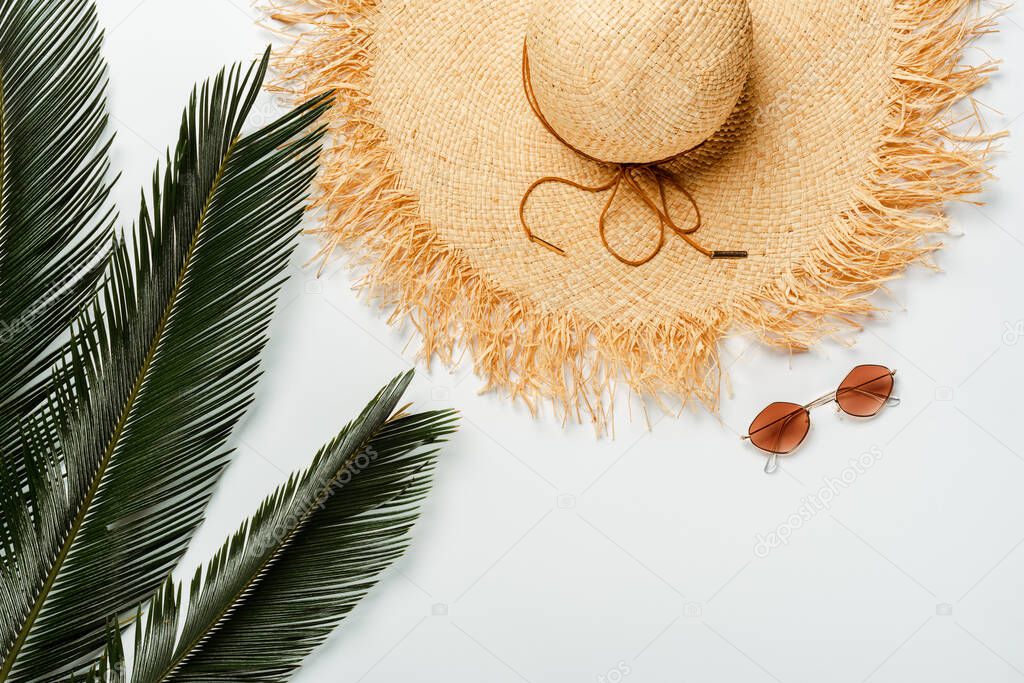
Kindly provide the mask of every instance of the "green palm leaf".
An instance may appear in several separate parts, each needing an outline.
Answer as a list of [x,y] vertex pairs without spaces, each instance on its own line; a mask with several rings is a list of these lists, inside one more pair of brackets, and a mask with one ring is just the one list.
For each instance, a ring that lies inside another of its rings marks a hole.
[[55,344],[93,292],[102,268],[114,218],[108,198],[110,192],[104,62],[100,53],[101,39],[94,6],[85,0],[0,0],[0,461],[25,481],[18,435],[18,423],[42,401],[48,382]]
[[310,130],[327,106],[325,95],[251,135],[241,135],[242,126],[263,84],[268,58],[243,73],[239,67],[222,74],[194,94],[182,122],[179,144],[165,171],[154,177],[152,211],[144,204],[133,249],[116,240],[103,288],[91,310],[81,318],[56,376],[60,381],[49,400],[23,429],[28,486],[21,488],[9,467],[0,477],[0,499],[7,533],[0,537],[0,681],[49,680],[92,662],[103,644],[106,618],[129,610],[149,596],[183,553],[229,454],[223,443],[250,402],[259,371],[258,362],[315,167],[322,129]]
[[[204,572],[197,571],[191,583],[188,607],[183,619],[181,589],[168,580],[153,600],[144,626],[140,615],[134,650],[133,683],[155,683],[159,681],[285,681],[376,582],[377,575],[405,550],[409,530],[418,516],[417,505],[429,488],[437,444],[454,431],[455,415],[449,411],[408,415],[392,414],[411,378],[411,372],[393,381],[368,405],[361,415],[320,451],[309,468],[273,493],[214,557]],[[119,642],[108,653],[115,675],[94,675],[93,680],[113,681],[124,672]]]

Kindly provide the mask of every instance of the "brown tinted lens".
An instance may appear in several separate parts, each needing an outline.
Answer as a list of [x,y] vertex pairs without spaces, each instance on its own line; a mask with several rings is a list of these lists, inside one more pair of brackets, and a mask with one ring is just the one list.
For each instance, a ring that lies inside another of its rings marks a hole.
[[871,417],[877,414],[885,405],[892,393],[894,382],[892,372],[886,367],[874,365],[866,365],[855,368],[843,382],[837,392],[837,401],[843,411],[851,415],[861,417]]
[[809,431],[810,421],[808,411],[799,405],[790,403],[773,403],[760,413],[751,425],[749,431],[751,442],[759,448],[770,453],[787,454],[796,449],[802,442]]

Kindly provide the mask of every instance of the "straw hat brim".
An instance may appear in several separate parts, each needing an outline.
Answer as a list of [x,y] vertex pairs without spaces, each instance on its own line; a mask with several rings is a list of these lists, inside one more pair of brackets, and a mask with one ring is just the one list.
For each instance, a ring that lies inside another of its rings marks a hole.
[[[711,261],[671,237],[657,259],[638,269],[621,264],[601,245],[596,226],[604,198],[553,185],[537,192],[527,211],[532,230],[567,251],[563,258],[525,239],[517,214],[523,192],[541,176],[560,176],[595,185],[609,178],[609,167],[582,158],[551,137],[530,109],[521,89],[521,53],[530,2],[502,0],[316,0],[317,12],[278,11],[280,21],[315,23],[280,64],[305,95],[331,86],[339,90],[336,124],[343,137],[328,156],[320,200],[326,211],[327,248],[357,245],[370,269],[366,283],[415,324],[424,336],[426,353],[450,359],[459,346],[468,346],[489,386],[504,389],[534,406],[547,397],[570,414],[606,427],[614,380],[622,375],[639,394],[699,399],[714,408],[718,394],[717,345],[730,330],[751,331],[767,342],[799,350],[874,310],[864,297],[937,246],[925,237],[947,228],[942,203],[977,192],[987,175],[985,135],[968,141],[948,133],[949,107],[982,84],[994,66],[961,66],[959,54],[968,41],[991,28],[991,19],[968,16],[969,0],[818,0],[751,0],[754,44],[749,83],[734,116],[711,141],[669,165],[695,197],[705,222],[699,237],[705,245],[750,251],[747,261]],[[610,217],[609,237],[625,255],[641,255],[656,241],[656,223],[636,199],[623,195]],[[686,216],[682,201],[672,207]]]

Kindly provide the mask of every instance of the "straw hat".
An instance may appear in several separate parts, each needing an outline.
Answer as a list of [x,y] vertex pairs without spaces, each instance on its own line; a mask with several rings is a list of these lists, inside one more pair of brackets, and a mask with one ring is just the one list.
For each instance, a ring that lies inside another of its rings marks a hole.
[[303,96],[332,87],[339,93],[333,121],[339,136],[326,157],[319,202],[324,212],[325,253],[347,252],[365,266],[364,286],[422,334],[425,356],[453,362],[466,347],[489,388],[503,390],[537,408],[550,398],[560,413],[607,428],[616,381],[623,378],[640,395],[717,405],[720,384],[719,341],[729,332],[751,332],[765,343],[800,350],[873,312],[866,295],[939,246],[929,236],[946,230],[943,202],[977,193],[988,174],[989,136],[963,126],[953,135],[951,107],[986,81],[994,65],[962,66],[960,52],[974,38],[993,29],[993,18],[975,16],[970,0],[413,0],[312,0],[276,8],[272,16],[298,32],[298,41],[279,61],[290,89]]

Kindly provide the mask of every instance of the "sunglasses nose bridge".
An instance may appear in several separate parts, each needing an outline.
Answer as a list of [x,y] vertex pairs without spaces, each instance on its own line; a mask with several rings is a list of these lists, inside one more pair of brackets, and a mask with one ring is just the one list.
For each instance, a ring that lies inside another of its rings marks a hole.
[[809,403],[804,406],[805,410],[810,410],[832,402],[836,400],[837,392],[831,392]]

